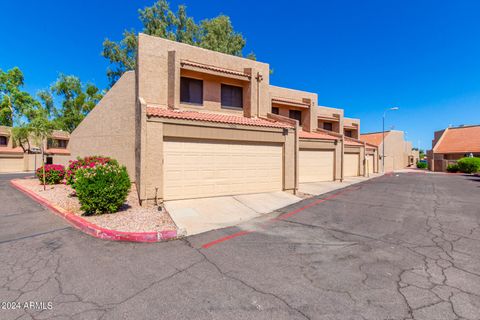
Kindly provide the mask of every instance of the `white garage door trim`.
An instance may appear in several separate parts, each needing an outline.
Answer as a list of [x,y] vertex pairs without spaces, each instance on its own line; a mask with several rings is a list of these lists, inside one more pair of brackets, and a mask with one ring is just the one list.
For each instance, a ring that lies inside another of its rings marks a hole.
[[231,195],[277,191],[281,191],[283,187],[283,146],[279,144],[262,144],[242,142],[228,142],[207,140],[185,139],[165,139],[164,144],[164,200],[170,200]]
[[360,154],[358,153],[345,153],[344,156],[344,177],[350,177],[359,176],[360,174]]
[[303,149],[299,150],[299,182],[304,183],[326,181],[334,181],[334,150]]

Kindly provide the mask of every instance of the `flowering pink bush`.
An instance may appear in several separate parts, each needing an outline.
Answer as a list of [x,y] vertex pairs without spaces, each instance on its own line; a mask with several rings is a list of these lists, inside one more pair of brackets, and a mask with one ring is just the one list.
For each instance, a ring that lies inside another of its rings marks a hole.
[[112,159],[108,157],[96,156],[88,156],[90,157],[79,158],[74,161],[70,161],[65,176],[66,180],[66,184],[73,186],[75,182],[75,176],[78,169],[83,168],[92,168],[99,164],[103,165],[109,163],[113,163],[117,164],[116,160]]
[[[64,179],[65,173],[65,168],[63,165],[53,164],[47,164],[44,166],[45,168],[45,184],[58,184]],[[39,167],[36,171],[36,175],[38,179],[39,179],[41,184],[43,184],[43,167]]]

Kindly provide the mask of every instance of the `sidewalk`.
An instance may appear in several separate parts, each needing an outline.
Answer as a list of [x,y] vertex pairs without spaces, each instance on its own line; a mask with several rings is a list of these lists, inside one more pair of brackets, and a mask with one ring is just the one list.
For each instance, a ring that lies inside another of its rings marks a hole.
[[[187,235],[192,235],[236,225],[287,206],[300,201],[305,197],[296,196],[285,192],[273,192],[254,194],[182,200],[170,201],[165,202],[164,206],[179,229]],[[344,182],[323,182],[300,184],[299,188],[300,194],[315,196],[326,193],[368,180],[383,175],[381,174],[375,174],[368,177],[353,177],[345,179]]]

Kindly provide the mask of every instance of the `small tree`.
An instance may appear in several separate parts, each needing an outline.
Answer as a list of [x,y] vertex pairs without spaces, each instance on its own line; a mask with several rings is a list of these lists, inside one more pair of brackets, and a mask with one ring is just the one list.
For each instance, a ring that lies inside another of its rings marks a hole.
[[38,114],[28,125],[31,136],[34,142],[40,147],[42,158],[42,169],[44,191],[46,188],[45,164],[44,153],[44,147],[48,138],[52,133],[53,129],[53,125],[48,119],[45,114]]

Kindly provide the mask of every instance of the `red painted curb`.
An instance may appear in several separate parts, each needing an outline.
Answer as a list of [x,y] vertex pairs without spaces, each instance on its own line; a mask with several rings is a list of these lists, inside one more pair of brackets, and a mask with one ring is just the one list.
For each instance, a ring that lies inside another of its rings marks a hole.
[[10,181],[11,185],[45,207],[49,209],[66,220],[76,228],[81,231],[91,236],[106,240],[117,241],[140,242],[157,242],[176,239],[180,237],[176,230],[167,230],[156,232],[128,232],[112,230],[100,227],[66,210],[51,203],[47,200],[17,183],[18,178]]

